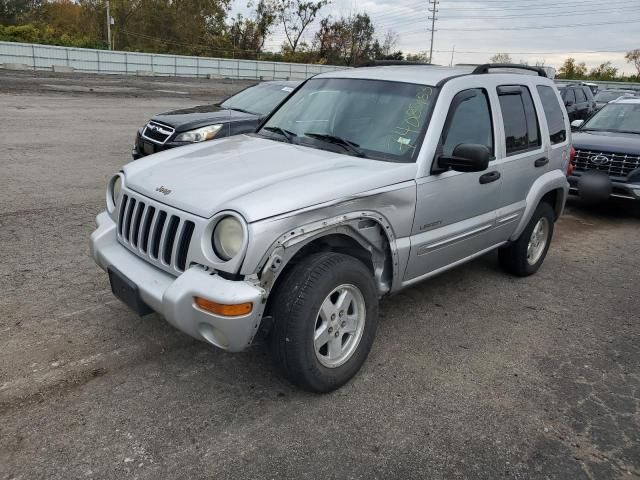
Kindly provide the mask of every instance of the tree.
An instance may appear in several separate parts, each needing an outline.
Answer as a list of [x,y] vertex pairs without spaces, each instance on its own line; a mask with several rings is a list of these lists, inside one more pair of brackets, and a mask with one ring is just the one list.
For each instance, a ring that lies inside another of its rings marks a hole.
[[374,39],[375,28],[369,16],[365,13],[333,21],[329,16],[321,21],[320,28],[315,37],[315,41],[320,57],[328,63],[342,63],[349,66],[362,64],[375,58],[376,48],[381,52],[383,47],[378,43],[376,47]]
[[570,57],[566,59],[561,67],[558,72],[558,78],[569,79],[584,79],[587,74],[587,68],[584,62],[578,64],[575,59]]
[[507,53],[497,53],[497,54],[491,57],[490,59],[490,63],[496,64],[505,63],[513,63],[511,56]]
[[307,27],[314,21],[322,8],[328,4],[328,0],[311,1],[299,0],[276,0],[277,2],[275,9],[283,26],[286,38],[292,53],[296,52],[302,36]]
[[[275,23],[277,17],[272,3],[268,3],[264,0],[260,0],[255,5],[255,9],[253,18],[245,18],[239,13],[232,21],[228,34],[234,51],[238,50],[239,55],[245,57],[252,56],[254,51],[256,55],[261,52],[264,46],[265,41]],[[249,2],[247,7],[254,7],[253,3]]]
[[409,54],[406,55],[406,60],[409,61],[414,62],[425,63],[428,61],[429,57],[428,53],[425,51],[422,52]]
[[637,71],[637,74],[640,75],[640,49],[635,49],[626,53],[625,57],[627,61],[627,63],[633,63]]
[[38,8],[42,2],[39,0],[0,0],[0,24],[5,25],[13,25],[24,22],[25,18],[32,12]]
[[608,81],[613,80],[617,77],[617,73],[618,69],[615,67],[613,67],[611,62],[607,61],[592,69],[589,74],[589,77],[594,80],[599,80]]

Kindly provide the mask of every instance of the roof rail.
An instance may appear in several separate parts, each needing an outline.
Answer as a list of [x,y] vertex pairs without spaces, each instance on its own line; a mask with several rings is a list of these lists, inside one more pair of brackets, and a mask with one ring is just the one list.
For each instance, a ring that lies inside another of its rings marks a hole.
[[531,71],[536,72],[539,76],[543,77],[547,77],[545,70],[539,67],[534,67],[526,65],[519,64],[499,63],[493,64],[485,64],[477,66],[471,74],[488,74],[490,69],[499,68],[506,68],[519,69]]

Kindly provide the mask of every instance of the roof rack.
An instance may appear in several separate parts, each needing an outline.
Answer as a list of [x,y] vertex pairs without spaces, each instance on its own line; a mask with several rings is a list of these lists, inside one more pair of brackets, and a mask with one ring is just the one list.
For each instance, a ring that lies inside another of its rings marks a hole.
[[472,74],[488,74],[490,69],[501,68],[521,69],[536,72],[539,76],[543,77],[547,77],[545,70],[539,67],[534,67],[526,65],[519,64],[499,63],[493,64],[485,64],[479,65],[473,70]]

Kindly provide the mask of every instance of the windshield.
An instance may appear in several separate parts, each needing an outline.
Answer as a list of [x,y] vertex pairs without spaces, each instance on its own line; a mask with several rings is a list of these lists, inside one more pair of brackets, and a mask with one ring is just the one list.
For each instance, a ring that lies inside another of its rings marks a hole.
[[601,91],[596,94],[595,99],[598,102],[610,102],[622,96],[629,96],[633,94],[627,92],[613,91]]
[[222,108],[238,110],[259,115],[265,115],[269,113],[288,95],[293,91],[294,87],[278,84],[260,84],[248,88],[230,97],[221,104]]
[[414,161],[427,125],[427,113],[432,103],[435,89],[429,86],[397,82],[374,80],[332,78],[328,79],[311,79],[276,111],[259,133],[268,137],[316,148],[327,149],[345,154],[388,161],[405,162]]
[[582,130],[598,130],[616,132],[640,134],[640,103],[614,103],[606,106],[596,114],[583,126]]

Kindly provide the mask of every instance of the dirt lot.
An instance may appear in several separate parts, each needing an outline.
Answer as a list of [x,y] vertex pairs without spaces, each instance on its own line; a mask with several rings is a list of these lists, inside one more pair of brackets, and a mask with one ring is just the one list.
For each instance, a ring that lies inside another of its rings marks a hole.
[[364,370],[346,387],[330,395],[316,396],[295,390],[277,376],[262,346],[241,354],[227,354],[181,334],[154,315],[139,319],[112,297],[106,276],[88,256],[88,242],[96,213],[103,209],[105,182],[128,158],[135,131],[154,112],[218,100],[243,85],[191,80],[72,77],[0,72],[0,479],[311,478],[466,478],[579,479],[640,478],[640,216],[623,203],[590,210],[573,200],[558,225],[550,254],[538,275],[523,280],[500,273],[494,253],[382,302],[378,336]]

